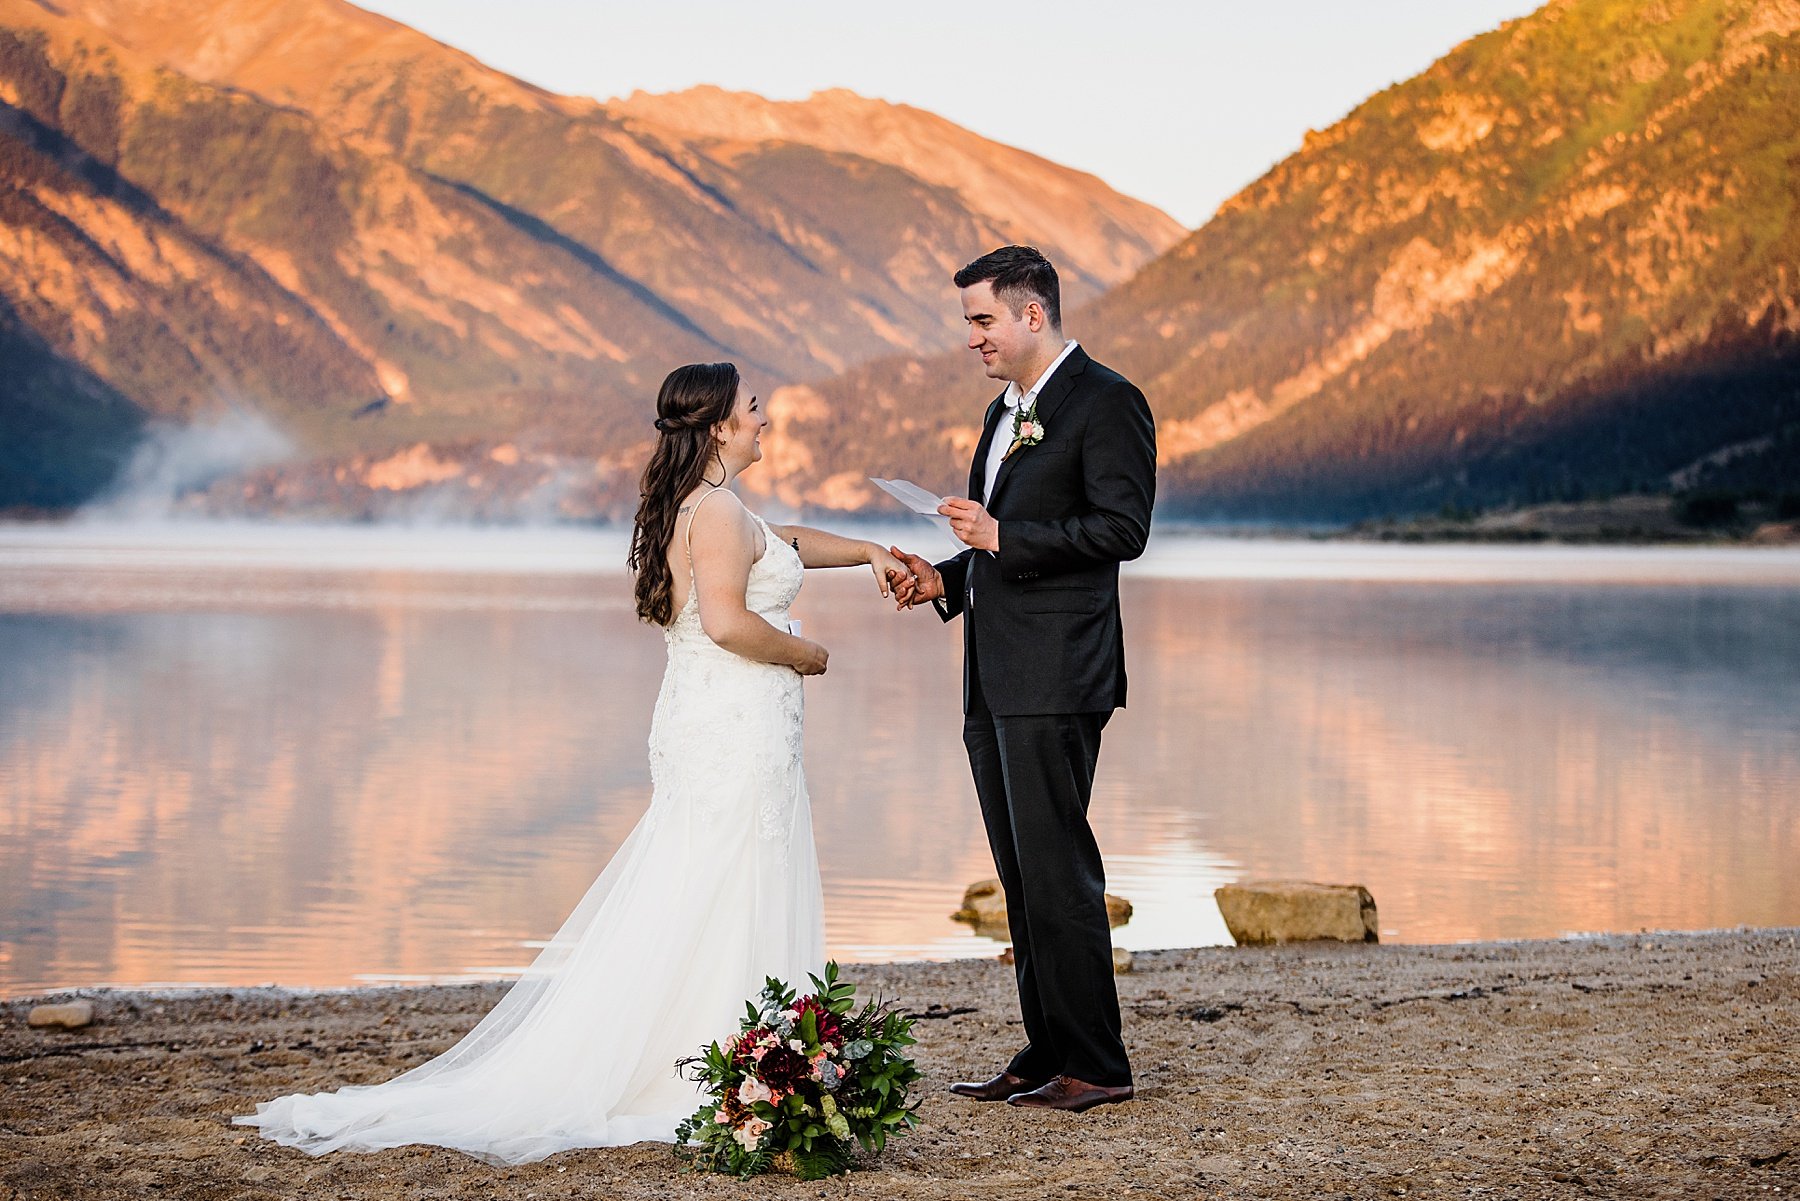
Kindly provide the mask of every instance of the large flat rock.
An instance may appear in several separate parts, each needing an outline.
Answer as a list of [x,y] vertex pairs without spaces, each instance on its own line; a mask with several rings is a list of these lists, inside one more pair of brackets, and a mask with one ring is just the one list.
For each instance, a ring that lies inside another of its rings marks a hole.
[[1214,894],[1228,929],[1239,946],[1323,940],[1378,943],[1377,907],[1370,891],[1361,885],[1338,885],[1292,881],[1252,881],[1219,887]]

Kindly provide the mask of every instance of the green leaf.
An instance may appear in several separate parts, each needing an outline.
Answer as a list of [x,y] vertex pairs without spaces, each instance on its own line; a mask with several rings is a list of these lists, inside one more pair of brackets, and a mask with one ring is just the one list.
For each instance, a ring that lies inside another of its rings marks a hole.
[[813,1148],[795,1155],[796,1175],[803,1180],[816,1180],[849,1172],[851,1165],[848,1149],[833,1142],[826,1141]]

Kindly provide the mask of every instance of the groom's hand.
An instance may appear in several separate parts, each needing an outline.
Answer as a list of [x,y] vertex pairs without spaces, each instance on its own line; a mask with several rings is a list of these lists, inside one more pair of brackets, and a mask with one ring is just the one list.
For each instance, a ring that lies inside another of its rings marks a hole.
[[937,512],[949,519],[953,531],[958,538],[970,547],[997,553],[999,549],[999,526],[997,521],[980,503],[966,499],[953,497],[946,499]]
[[910,574],[907,578],[895,582],[893,591],[897,604],[897,610],[909,608],[919,603],[932,601],[945,595],[941,575],[930,562],[916,555],[909,554],[891,546],[890,553],[905,566]]

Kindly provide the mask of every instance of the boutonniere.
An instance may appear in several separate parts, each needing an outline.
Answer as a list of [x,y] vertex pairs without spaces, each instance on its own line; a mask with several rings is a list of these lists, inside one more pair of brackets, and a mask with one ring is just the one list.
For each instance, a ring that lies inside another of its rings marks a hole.
[[1036,417],[1036,402],[1035,397],[1029,406],[1021,406],[1014,411],[1012,422],[1012,442],[1002,458],[1003,462],[1021,448],[1036,445],[1043,440],[1046,431],[1044,423]]

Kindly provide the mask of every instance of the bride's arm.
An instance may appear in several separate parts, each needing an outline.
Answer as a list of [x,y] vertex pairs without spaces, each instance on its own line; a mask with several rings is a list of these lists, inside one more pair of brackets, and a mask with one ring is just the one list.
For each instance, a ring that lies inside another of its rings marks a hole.
[[806,568],[823,568],[865,565],[871,566],[883,597],[889,594],[891,574],[903,578],[909,574],[905,566],[891,555],[886,547],[874,542],[850,538],[813,528],[795,525],[771,525],[776,536],[792,545]]
[[757,555],[757,527],[734,497],[701,508],[694,517],[690,543],[701,626],[708,637],[723,649],[755,661],[787,665],[804,674],[821,674],[826,669],[827,651],[816,642],[781,631],[759,615],[749,611],[746,600],[749,573]]

